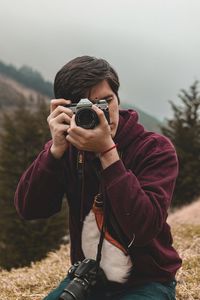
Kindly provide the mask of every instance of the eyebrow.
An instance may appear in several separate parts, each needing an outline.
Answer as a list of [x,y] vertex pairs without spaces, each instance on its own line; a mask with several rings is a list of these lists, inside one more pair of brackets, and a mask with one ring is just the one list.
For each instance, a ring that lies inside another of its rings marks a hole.
[[108,100],[109,98],[113,98],[113,94],[110,94],[108,95],[97,99],[89,100],[93,103],[95,103],[99,101],[100,100]]
[[106,100],[107,100],[112,97],[113,99],[113,94],[108,94],[110,95],[104,96],[98,99],[94,99],[93,101]]

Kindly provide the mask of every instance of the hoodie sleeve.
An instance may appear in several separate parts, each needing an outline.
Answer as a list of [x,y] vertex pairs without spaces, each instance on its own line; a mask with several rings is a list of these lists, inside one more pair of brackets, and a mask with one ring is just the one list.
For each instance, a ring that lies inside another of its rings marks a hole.
[[25,219],[29,219],[46,218],[58,212],[61,208],[63,195],[64,195],[64,185],[63,183],[64,175],[62,163],[62,159],[57,161],[52,155],[50,151],[51,142],[47,142],[44,149],[30,166],[23,174],[18,184],[15,194],[14,201],[16,209],[20,216]]
[[167,217],[167,213],[171,200],[178,171],[178,165],[176,153],[172,145],[165,137],[157,136],[144,144],[139,153],[132,157],[132,161],[138,161],[134,163],[135,169],[126,169],[122,161],[120,160],[116,162],[103,171],[103,179],[106,190],[108,200],[112,210],[122,230],[130,242],[134,240],[134,245],[143,246],[150,242],[160,232]]

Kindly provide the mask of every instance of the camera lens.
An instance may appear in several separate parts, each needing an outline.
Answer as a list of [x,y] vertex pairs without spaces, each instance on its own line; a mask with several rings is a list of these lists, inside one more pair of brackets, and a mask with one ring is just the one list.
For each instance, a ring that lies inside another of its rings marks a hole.
[[87,281],[83,279],[75,278],[71,281],[65,289],[63,293],[61,295],[59,299],[60,300],[86,300],[87,296],[87,292],[89,285]]
[[98,125],[99,121],[98,117],[96,113],[93,109],[89,108],[81,108],[83,109],[79,109],[75,116],[75,120],[77,125],[83,128],[88,129],[92,129]]

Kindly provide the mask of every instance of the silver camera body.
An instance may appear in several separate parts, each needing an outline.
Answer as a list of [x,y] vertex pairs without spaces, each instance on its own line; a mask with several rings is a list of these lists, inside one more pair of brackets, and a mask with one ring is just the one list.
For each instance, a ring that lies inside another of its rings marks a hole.
[[[74,103],[65,105],[65,107],[66,107],[72,110],[72,111],[75,115],[75,121],[77,125],[83,128],[88,129],[92,129],[96,127],[99,123],[99,119],[97,114],[92,108],[93,103],[88,99],[86,97],[85,99],[81,99],[78,103]],[[95,105],[103,111],[108,123],[110,123],[108,105],[107,101],[102,99],[103,100],[97,100],[99,101],[93,105]]]

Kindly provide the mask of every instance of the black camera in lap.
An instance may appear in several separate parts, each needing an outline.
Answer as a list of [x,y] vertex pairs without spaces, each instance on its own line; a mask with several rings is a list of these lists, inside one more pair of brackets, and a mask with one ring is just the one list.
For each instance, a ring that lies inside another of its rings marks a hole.
[[[93,103],[90,100],[86,99],[81,99],[78,103],[74,103],[65,105],[65,107],[66,107],[72,110],[75,115],[75,121],[77,125],[83,128],[88,129],[92,129],[96,127],[99,123],[99,119],[97,114],[92,108]],[[94,104],[103,111],[108,123],[110,123],[109,115],[108,104],[106,100],[98,100],[98,102]]]
[[106,285],[108,281],[105,274],[101,268],[99,268],[96,261],[92,259],[85,259],[81,262],[78,262],[71,266],[71,267],[68,272],[68,275],[71,280],[64,290],[59,299],[60,300],[86,300],[91,291],[94,286],[96,287],[100,286],[101,287],[106,286]]

